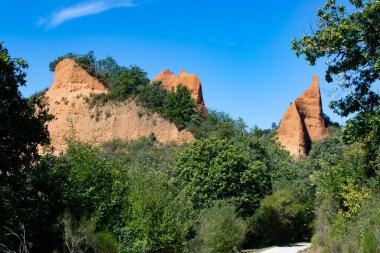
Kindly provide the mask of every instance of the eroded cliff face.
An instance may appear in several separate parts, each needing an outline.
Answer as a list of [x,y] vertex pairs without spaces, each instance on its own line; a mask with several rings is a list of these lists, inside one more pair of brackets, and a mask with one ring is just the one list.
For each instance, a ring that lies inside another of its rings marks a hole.
[[163,70],[151,81],[154,82],[160,81],[163,83],[161,84],[167,91],[171,91],[172,89],[176,90],[178,85],[181,84],[189,89],[192,93],[192,97],[198,105],[196,110],[206,113],[207,111],[204,101],[202,92],[202,88],[200,80],[196,74],[188,74],[183,69],[177,77],[176,77],[173,72],[167,70]]
[[179,131],[176,126],[155,113],[151,114],[144,108],[137,105],[133,100],[129,100],[118,103],[110,103],[103,106],[97,106],[90,108],[89,101],[94,94],[108,92],[108,88],[96,79],[90,75],[74,61],[69,59],[66,59],[57,64],[54,75],[54,80],[50,88],[45,94],[47,105],[50,113],[56,118],[47,124],[51,138],[51,144],[55,153],[57,154],[65,151],[67,147],[67,138],[72,138],[95,145],[115,139],[128,140],[135,140],[142,137],[148,137],[152,132],[158,141],[163,143],[174,142],[178,143],[189,142],[195,139],[190,132],[185,130]]
[[321,98],[319,86],[319,80],[317,76],[314,76],[313,81],[310,87],[289,106],[285,113],[277,132],[278,139],[280,143],[285,149],[289,151],[291,155],[295,156],[296,158],[302,155],[306,155],[310,149],[312,141],[316,141],[326,136],[327,132],[323,115]]

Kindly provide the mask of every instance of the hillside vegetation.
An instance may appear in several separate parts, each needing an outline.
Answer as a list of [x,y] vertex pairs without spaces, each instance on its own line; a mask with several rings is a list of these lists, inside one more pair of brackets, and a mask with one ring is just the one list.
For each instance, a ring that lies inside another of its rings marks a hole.
[[[293,49],[313,64],[319,57],[330,57],[327,80],[345,75],[344,86],[354,91],[330,105],[341,115],[355,114],[342,128],[330,123],[328,136],[312,145],[308,156],[295,160],[276,142],[276,129],[248,128],[242,119],[233,119],[226,113],[209,110],[208,115],[201,117],[193,110],[195,106],[188,90],[183,88],[167,93],[157,84],[150,85],[145,72],[138,67],[122,68],[111,58],[97,61],[92,53],[82,56],[67,54],[110,87],[110,93],[94,100],[93,104],[132,97],[149,108],[165,115],[181,128],[185,127],[196,133],[197,141],[182,145],[157,143],[154,136],[130,142],[115,140],[96,147],[70,139],[66,153],[56,157],[47,152],[41,157],[36,149],[49,141],[45,125],[50,118],[38,96],[28,100],[21,96],[19,89],[25,82],[27,64],[21,59],[11,57],[4,46],[0,44],[0,162],[0,252],[134,252],[161,253],[194,252],[221,253],[236,252],[242,249],[312,240],[311,252],[356,252],[365,253],[380,252],[380,184],[380,115],[378,95],[371,87],[380,78],[380,5],[378,1],[350,1],[356,8],[351,14],[342,6],[336,6],[335,0],[330,0],[318,12],[320,22],[312,34],[293,41]],[[60,58],[49,65],[52,69]]]

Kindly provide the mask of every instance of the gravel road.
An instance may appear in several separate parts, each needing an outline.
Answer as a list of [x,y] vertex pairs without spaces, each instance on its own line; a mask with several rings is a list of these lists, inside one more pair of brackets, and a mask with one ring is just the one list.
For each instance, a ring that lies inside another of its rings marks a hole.
[[277,246],[263,249],[250,251],[242,251],[245,253],[298,253],[298,252],[307,248],[310,247],[310,243],[296,243],[298,244],[294,244],[287,246]]

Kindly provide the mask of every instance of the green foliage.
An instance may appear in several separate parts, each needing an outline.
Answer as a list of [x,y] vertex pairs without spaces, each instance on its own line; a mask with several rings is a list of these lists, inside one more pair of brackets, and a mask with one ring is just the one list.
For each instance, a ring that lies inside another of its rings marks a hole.
[[90,94],[91,99],[89,101],[89,107],[92,108],[93,108],[98,105],[98,106],[102,106],[108,103],[111,99],[109,95],[109,94],[104,93],[92,94],[94,93]]
[[139,85],[146,85],[149,81],[146,73],[139,66],[130,66],[130,68],[122,67],[111,57],[108,56],[104,59],[97,60],[92,50],[88,54],[81,55],[70,53],[59,57],[51,62],[50,61],[49,67],[51,71],[54,71],[57,64],[64,59],[68,58],[73,60],[77,63],[91,75],[95,77],[108,86],[111,90],[111,98],[115,100],[123,100],[126,98],[135,94]]
[[133,141],[127,142],[125,141],[115,140],[105,143],[100,147],[100,151],[109,157],[115,159],[120,163],[124,165],[130,165],[148,166],[156,168],[161,171],[165,171],[169,174],[173,174],[173,168],[176,162],[175,159],[177,155],[184,146],[181,146],[175,143],[163,144],[156,142],[153,137],[149,139],[143,138]]
[[123,68],[120,72],[110,91],[110,96],[115,99],[123,100],[128,97],[137,95],[138,89],[141,86],[149,84],[149,80],[147,77],[147,73],[143,71],[140,67],[136,66],[132,66],[129,68]]
[[171,121],[175,123],[179,130],[185,129],[187,122],[191,121],[193,117],[196,117],[196,111],[194,110],[196,106],[195,102],[191,96],[191,93],[188,88],[182,85],[178,85],[176,91],[172,90],[167,96],[164,103],[164,115]]
[[[317,197],[324,198],[327,196],[331,196],[336,199],[339,203],[343,204],[344,199],[342,198],[346,192],[344,187],[351,185],[351,188],[356,185],[362,185],[366,180],[366,175],[367,165],[365,157],[365,153],[356,145],[347,147],[342,154],[341,159],[337,165],[329,166],[322,164],[321,170],[313,174],[313,180],[317,186]],[[342,204],[341,207],[342,211],[346,211],[345,207]]]
[[247,133],[247,127],[244,121],[240,118],[236,120],[234,119],[228,114],[224,112],[220,112],[209,108],[206,117],[199,117],[198,119],[192,121],[187,125],[187,129],[188,129],[194,134],[197,139],[206,138],[214,138],[223,139],[225,138],[237,140]]
[[[378,109],[372,113],[362,113],[351,119],[346,122],[346,125],[343,129],[343,142],[350,144],[357,142],[362,144],[366,152],[367,159],[370,164],[375,165],[380,162],[380,109]],[[374,169],[373,169],[367,173],[374,175]]]
[[134,166],[129,169],[129,178],[130,182],[128,192],[128,201],[130,204],[129,212],[124,214],[123,218],[126,223],[125,227],[121,229],[121,252],[181,252],[185,249],[185,244],[192,222],[192,207],[190,202],[183,195],[179,194],[170,182],[169,178],[165,174],[150,169],[146,167],[138,167]]
[[8,50],[0,42],[0,140],[1,138],[0,147],[0,176],[1,184],[3,184],[3,180],[9,180],[8,174],[14,175],[16,179],[17,175],[26,167],[38,156],[37,147],[40,144],[46,144],[49,140],[47,128],[44,124],[51,118],[43,107],[43,105],[37,101],[31,101],[34,103],[29,103],[27,99],[23,98],[18,88],[26,84],[24,69],[28,68],[28,64],[20,58],[13,58],[8,54]]
[[378,186],[370,184],[371,180],[367,177],[368,165],[366,161],[366,153],[357,143],[345,147],[338,162],[330,165],[322,164],[321,169],[314,174],[312,180],[316,187],[316,203],[317,211],[316,234],[317,243],[320,247],[325,248],[327,252],[360,252],[360,242],[365,239],[364,244],[369,243],[370,235],[363,234],[363,228],[369,228],[367,221],[372,220],[373,211],[378,210],[371,202],[372,191],[378,189]]
[[50,71],[54,72],[55,68],[58,63],[64,59],[71,59],[75,61],[84,69],[91,75],[96,76],[97,72],[96,65],[97,65],[96,58],[94,54],[94,50],[87,53],[88,54],[80,55],[72,53],[67,53],[66,55],[60,56],[56,59],[49,63],[49,67]]
[[149,108],[155,112],[157,112],[163,114],[164,112],[164,105],[167,98],[168,94],[165,89],[161,86],[161,82],[156,82],[149,85],[144,86],[140,86],[138,91],[138,95],[136,98],[137,102],[144,106],[145,107]]
[[95,223],[93,220],[82,217],[79,221],[75,220],[70,214],[66,213],[63,218],[64,232],[64,245],[66,250],[71,253],[99,252],[100,253],[116,253],[118,248],[118,244],[115,238],[111,234],[104,232],[97,232]]
[[250,160],[248,152],[240,149],[230,141],[226,140],[210,139],[194,141],[189,147],[184,149],[178,157],[176,171],[178,175],[179,183],[186,195],[190,197],[196,208],[201,208],[209,206],[213,200],[230,198],[242,214],[252,213],[258,205],[260,200],[266,193],[270,191],[270,183],[269,174],[264,163],[260,161],[254,161]]
[[379,48],[380,44],[380,4],[377,0],[357,1],[349,0],[357,8],[350,12],[347,7],[341,5],[337,5],[335,0],[328,0],[324,7],[318,10],[317,14],[319,18],[317,25],[317,29],[313,30],[311,35],[305,35],[299,40],[292,39],[292,48],[296,53],[297,56],[304,55],[306,59],[311,65],[315,65],[317,60],[324,57],[328,58],[327,65],[326,80],[332,83],[334,75],[339,77],[340,86],[348,90],[347,96],[329,104],[336,112],[343,116],[347,115],[354,112],[373,112],[380,104],[380,95],[371,89],[372,85],[380,79],[380,52]]
[[252,218],[250,224],[253,238],[255,242],[260,244],[269,245],[287,243],[305,239],[303,233],[305,229],[303,228],[304,212],[303,206],[296,199],[293,192],[287,189],[283,189],[274,193],[274,194],[266,197],[260,202],[260,207]]
[[[60,158],[58,162],[55,164],[54,169],[58,175],[63,180],[62,191],[62,196],[65,208],[74,215],[88,214],[95,219],[97,225],[106,228],[110,228],[116,211],[123,205],[116,200],[120,200],[119,196],[114,196],[113,193],[118,190],[118,186],[126,178],[121,174],[123,170],[119,164],[99,155],[97,151],[91,147],[85,144],[81,144],[73,142],[69,142],[69,146],[66,154]],[[78,219],[81,217],[74,217]]]
[[[323,224],[324,228],[321,232],[317,230],[317,244],[326,252],[340,252],[345,253],[358,252],[363,253],[368,252],[372,253],[379,252],[380,248],[380,234],[378,228],[380,224],[380,215],[378,207],[379,203],[378,196],[374,196],[366,200],[355,219],[348,219],[334,212],[330,204],[321,206],[319,212],[323,210],[325,218]],[[321,230],[321,224],[320,220],[318,220],[318,225]]]
[[[51,117],[40,100],[34,99],[30,100],[23,98],[19,90],[20,87],[25,85],[26,81],[26,73],[23,71],[29,66],[26,62],[20,58],[13,58],[8,54],[8,50],[0,42],[0,158],[0,205],[1,209],[0,214],[0,228],[7,227],[14,230],[22,223],[26,225],[28,231],[39,228],[32,225],[31,220],[25,221],[30,217],[41,217],[39,210],[34,210],[27,205],[30,203],[36,204],[39,202],[33,200],[37,193],[34,189],[26,188],[30,187],[34,184],[27,181],[29,174],[34,169],[38,155],[38,145],[49,143],[49,135],[45,124]],[[3,233],[0,233],[0,242],[7,242]],[[25,210],[33,211],[29,214]],[[26,191],[31,189],[31,193]],[[33,240],[36,237],[31,236]],[[46,225],[51,221],[47,221]],[[11,247],[14,245],[7,245]]]
[[196,230],[196,236],[191,243],[192,252],[207,253],[228,253],[237,252],[240,248],[244,241],[247,230],[247,223],[242,219],[237,217],[235,211],[236,207],[226,201],[215,201],[212,207],[202,210]]

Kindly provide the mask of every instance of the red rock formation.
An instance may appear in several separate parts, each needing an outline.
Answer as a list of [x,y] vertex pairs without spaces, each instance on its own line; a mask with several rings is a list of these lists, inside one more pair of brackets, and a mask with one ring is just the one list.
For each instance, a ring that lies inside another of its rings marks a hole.
[[192,96],[195,101],[198,105],[197,110],[201,111],[206,113],[207,110],[203,98],[201,82],[196,74],[188,74],[182,69],[180,73],[176,78],[173,72],[166,70],[162,70],[151,82],[161,81],[163,83],[161,84],[167,91],[171,91],[172,89],[176,90],[178,85],[181,84],[185,86],[192,92]]
[[293,155],[298,158],[301,155],[305,155],[310,151],[311,142],[323,138],[327,133],[327,131],[323,115],[321,98],[319,86],[319,81],[317,76],[314,76],[313,82],[309,88],[291,104],[285,113],[277,132],[278,139],[281,145]]
[[88,102],[91,98],[92,94],[108,92],[108,88],[96,79],[90,75],[74,61],[66,58],[57,64],[54,75],[54,80],[50,88],[45,95],[49,112],[56,118],[48,124],[48,129],[50,133],[51,140],[51,144],[56,154],[65,151],[68,137],[74,138],[78,140],[91,143],[95,145],[115,139],[128,140],[135,140],[142,137],[147,137],[153,132],[158,141],[163,143],[174,142],[180,143],[192,141],[194,138],[192,134],[186,130],[179,131],[174,124],[164,119],[158,114],[151,115],[146,109],[137,105],[132,99],[124,102],[108,104],[91,108]]

